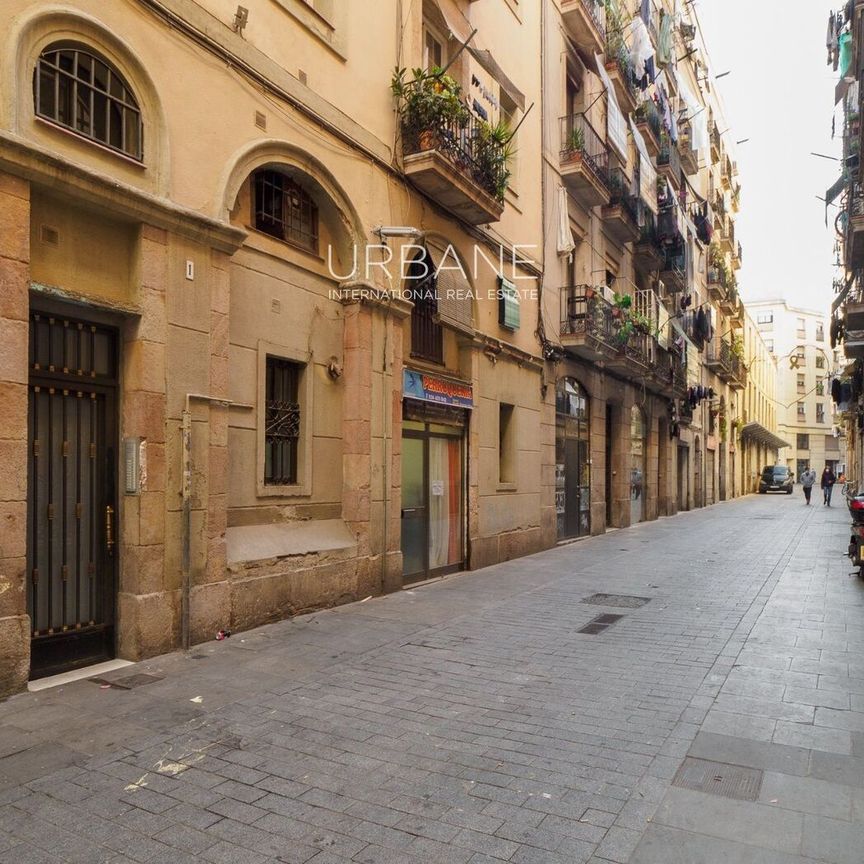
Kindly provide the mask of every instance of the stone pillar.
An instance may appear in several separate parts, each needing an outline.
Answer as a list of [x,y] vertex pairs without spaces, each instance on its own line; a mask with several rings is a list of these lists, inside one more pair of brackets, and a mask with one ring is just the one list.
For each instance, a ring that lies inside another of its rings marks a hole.
[[344,307],[343,362],[343,469],[342,514],[345,522],[354,535],[357,543],[357,558],[367,562],[371,553],[370,539],[372,458],[371,453],[372,381],[372,311],[358,301]]
[[25,180],[0,172],[0,403],[3,407],[0,417],[0,539],[0,698],[25,688],[29,676],[30,620],[27,612],[26,571],[28,358],[30,255],[30,187]]
[[168,279],[168,237],[164,230],[143,224],[139,239],[139,301],[142,311],[140,318],[127,323],[123,330],[121,432],[122,437],[144,438],[147,463],[147,477],[139,495],[121,495],[120,567],[118,599],[117,640],[118,657],[134,660],[171,650],[176,646],[179,620],[174,604],[166,594],[166,492],[168,479],[166,441],[166,286]]
[[[217,631],[232,625],[231,587],[227,577],[226,530],[227,526],[228,446],[228,421],[230,408],[215,402],[203,404],[193,405],[193,416],[206,417],[207,428],[195,440],[206,453],[207,476],[205,497],[200,501],[202,524],[201,532],[193,541],[201,544],[201,553],[205,559],[201,568],[195,572],[190,599],[190,631],[192,644],[212,639]],[[209,264],[209,303],[202,299],[202,313],[209,324],[209,385],[204,395],[228,400],[230,257],[225,253],[211,250]]]
[[612,406],[602,397],[606,394],[601,386],[595,386],[594,391],[597,395],[591,398],[590,415],[591,489],[591,535],[603,535],[607,527],[607,497],[613,493],[607,486],[607,456],[606,417]]
[[385,398],[389,396],[391,409],[390,446],[390,471],[389,498],[385,512],[387,522],[385,558],[382,571],[382,591],[386,592],[398,590],[402,584],[401,521],[402,385],[403,363],[403,332],[402,319],[390,316],[386,323],[388,337],[390,374],[389,383],[385,375]]

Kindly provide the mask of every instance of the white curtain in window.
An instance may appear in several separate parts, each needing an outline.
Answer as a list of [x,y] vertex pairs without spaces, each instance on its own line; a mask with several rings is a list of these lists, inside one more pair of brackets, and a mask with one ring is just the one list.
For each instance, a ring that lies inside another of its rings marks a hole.
[[595,55],[599,75],[607,91],[607,134],[610,144],[617,152],[624,164],[628,163],[628,148],[626,119],[619,106],[613,85],[605,68],[604,61],[601,55]]

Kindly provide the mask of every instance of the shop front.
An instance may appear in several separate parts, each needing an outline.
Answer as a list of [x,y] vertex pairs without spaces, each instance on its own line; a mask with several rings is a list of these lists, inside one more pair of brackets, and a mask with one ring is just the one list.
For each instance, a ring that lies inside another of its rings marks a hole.
[[401,545],[403,560],[403,584],[410,584],[461,570],[465,561],[466,432],[473,403],[472,387],[468,383],[412,370],[403,370]]
[[557,534],[559,540],[588,536],[590,532],[590,447],[589,402],[587,395],[581,385],[571,377],[560,380],[556,394],[556,467],[555,472],[556,496]]
[[646,516],[645,499],[646,495],[647,459],[646,424],[643,412],[640,407],[634,405],[631,409],[631,462],[630,485],[630,524],[636,524],[645,520]]

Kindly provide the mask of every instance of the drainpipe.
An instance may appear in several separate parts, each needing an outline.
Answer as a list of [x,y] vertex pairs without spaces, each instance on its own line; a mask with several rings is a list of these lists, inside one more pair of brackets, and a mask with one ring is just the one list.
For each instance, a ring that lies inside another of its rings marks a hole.
[[195,400],[227,408],[233,407],[245,410],[253,410],[253,405],[195,393],[186,393],[181,425],[181,444],[182,462],[181,485],[181,642],[183,651],[188,651],[190,644],[191,558],[191,483],[193,463],[191,401]]

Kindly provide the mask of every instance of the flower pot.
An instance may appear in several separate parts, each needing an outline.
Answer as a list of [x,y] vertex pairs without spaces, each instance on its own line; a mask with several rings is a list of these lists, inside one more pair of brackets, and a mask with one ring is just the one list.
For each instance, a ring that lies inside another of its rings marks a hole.
[[623,318],[623,309],[613,305],[612,312],[613,317],[619,320]]
[[426,151],[435,149],[436,143],[436,136],[434,132],[430,130],[425,130],[420,132],[418,140],[419,147],[421,151]]

